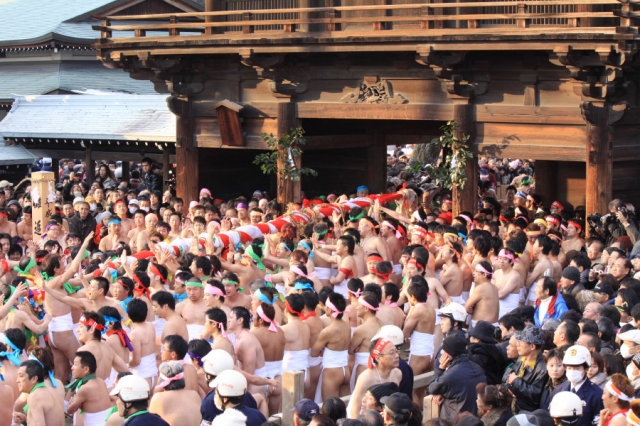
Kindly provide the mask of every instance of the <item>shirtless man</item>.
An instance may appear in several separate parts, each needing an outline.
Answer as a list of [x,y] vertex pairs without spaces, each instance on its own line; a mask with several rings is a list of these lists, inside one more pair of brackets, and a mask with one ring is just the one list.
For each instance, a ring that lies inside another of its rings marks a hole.
[[184,360],[188,352],[188,344],[186,340],[180,336],[176,335],[168,335],[162,340],[161,351],[161,362],[176,361],[183,365],[184,369],[185,388],[198,392],[199,388],[198,381],[198,374],[195,366],[191,363]]
[[400,259],[404,245],[401,240],[402,236],[399,227],[399,223],[396,219],[388,218],[381,223],[380,232],[381,237],[385,238],[388,246],[390,259],[393,265],[393,271],[394,275],[402,275],[402,267],[400,263]]
[[231,309],[238,306],[243,307],[250,311],[251,307],[251,297],[243,292],[242,293],[243,288],[239,284],[239,280],[237,275],[231,272],[224,272],[222,279],[222,284],[224,287],[225,292],[224,299],[224,303],[227,308]]
[[118,301],[110,297],[106,297],[109,291],[110,285],[109,280],[101,276],[99,276],[90,280],[85,292],[86,298],[73,297],[64,295],[62,293],[51,290],[45,287],[45,290],[55,299],[74,308],[86,311],[96,311],[105,306],[116,308],[122,317],[125,313]]
[[376,317],[376,314],[379,310],[379,302],[377,296],[371,292],[365,292],[357,299],[356,308],[357,316],[362,319],[361,325],[357,326],[352,336],[349,348],[349,354],[355,356],[354,366],[350,380],[350,389],[353,393],[358,376],[366,370],[369,356],[369,349],[372,338],[384,324],[381,320]]
[[156,333],[153,324],[147,320],[148,316],[148,306],[142,299],[133,299],[128,306],[129,319],[131,320],[131,329],[130,336],[133,349],[129,365],[133,374],[143,378],[153,387],[158,372],[156,362]]
[[[31,425],[46,426],[65,426],[65,418],[62,404],[60,404],[56,389],[46,386],[44,382],[45,374],[44,370],[38,361],[32,360],[23,362],[17,373],[17,383],[19,392],[28,394],[27,400],[27,404],[24,409],[24,413],[14,412],[13,416],[14,422],[18,424],[27,423]],[[4,404],[9,405],[7,400]]]
[[32,206],[26,206],[23,210],[22,216],[22,220],[17,226],[17,233],[18,237],[24,241],[28,241],[33,239],[32,230]]
[[123,239],[127,236],[130,231],[134,228],[134,224],[132,220],[127,217],[128,210],[128,206],[124,200],[118,200],[114,205],[114,211],[117,216],[121,222],[121,231]]
[[4,207],[0,207],[0,233],[4,233],[10,235],[13,239],[13,237],[17,236],[17,227],[15,223],[8,220],[8,213]]
[[510,312],[519,306],[519,295],[523,282],[520,275],[513,267],[515,256],[513,252],[506,248],[501,250],[498,256],[497,265],[500,269],[498,269],[494,272],[495,284],[498,289],[498,293],[500,300],[499,318]]
[[382,302],[379,307],[379,310],[376,315],[383,325],[394,325],[401,328],[405,319],[404,311],[398,306],[397,302],[399,298],[399,289],[394,283],[386,283],[381,287],[382,293]]
[[287,296],[285,304],[285,316],[287,320],[287,324],[282,327],[286,338],[282,370],[285,371],[291,371],[298,370],[305,371],[305,379],[309,378],[308,377],[310,338],[311,337],[309,325],[301,320],[303,315],[304,307],[304,295],[292,293]]
[[151,298],[153,311],[156,317],[165,320],[161,335],[160,337],[156,339],[156,344],[159,345],[164,341],[165,337],[171,335],[178,335],[187,341],[189,337],[186,323],[183,317],[175,312],[175,300],[172,295],[172,294],[166,291],[160,291],[153,294]]
[[207,307],[203,299],[203,283],[194,278],[186,280],[185,285],[188,296],[186,300],[178,304],[175,309],[176,313],[184,318],[188,332],[188,341],[199,338],[204,329],[205,315]]
[[[332,286],[329,280],[331,276],[331,262],[317,256],[314,259],[314,263],[316,275],[324,287],[325,286]],[[327,256],[331,256],[331,251],[321,247],[326,244],[330,244],[334,241],[328,241],[327,236],[328,228],[326,223],[322,222],[320,223],[316,223],[313,227],[313,232],[317,237],[317,241],[320,246],[314,250],[317,252],[321,252]]]
[[114,351],[111,346],[102,340],[101,336],[105,326],[103,317],[95,312],[88,311],[83,313],[78,329],[79,340],[83,345],[77,351],[88,351],[92,353],[97,361],[97,366],[96,375],[107,383],[109,387],[114,383],[109,383],[112,368],[117,372],[121,372],[128,371],[127,365]]
[[216,349],[220,349],[225,351],[231,355],[235,360],[235,356],[233,344],[226,333],[228,321],[227,316],[224,310],[220,308],[212,308],[207,310],[205,314],[206,321],[205,322],[205,329],[201,337],[205,338],[210,336],[213,339],[212,350]]
[[148,242],[150,238],[151,234],[155,233],[155,227],[158,222],[158,216],[154,213],[150,213],[145,216],[144,221],[145,225],[145,229],[139,232],[136,237],[135,249],[131,246],[135,254],[135,252],[143,250],[145,246]]
[[582,224],[576,219],[568,220],[565,241],[561,244],[563,254],[565,254],[571,250],[575,250],[581,252],[584,247],[585,242],[580,236],[583,228]]
[[112,219],[107,223],[108,232],[107,236],[106,236],[100,240],[99,249],[102,252],[113,250],[115,250],[118,245],[120,241],[124,241],[126,234],[123,230],[122,221],[117,217]]
[[312,240],[314,247],[314,253],[316,253],[316,258],[321,258],[330,263],[339,263],[339,269],[338,275],[329,279],[334,291],[346,298],[348,293],[347,283],[350,278],[357,276],[357,268],[355,260],[353,256],[355,248],[355,243],[354,239],[348,236],[343,236],[339,238],[336,247],[336,256],[335,258],[317,250],[318,246],[317,235]]
[[349,394],[348,350],[351,338],[350,326],[342,318],[346,307],[346,303],[343,296],[337,293],[331,293],[325,303],[325,314],[332,320],[321,332],[316,342],[311,349],[311,357],[323,356],[322,364],[323,368],[320,380],[319,388],[320,392],[316,394],[315,401],[323,401],[331,397],[339,397]]
[[150,289],[152,296],[155,292],[162,291],[167,291],[167,286],[168,272],[167,268],[163,265],[152,262],[149,263],[147,270],[147,274],[150,279]]
[[533,245],[533,254],[538,260],[535,266],[528,276],[525,283],[529,290],[528,300],[528,304],[535,306],[536,301],[535,290],[539,279],[545,276],[552,276],[553,270],[553,264],[548,257],[553,245],[552,239],[545,235],[538,235]]
[[[309,347],[313,347],[317,340],[321,332],[324,328],[324,324],[321,319],[317,316],[316,309],[319,302],[318,295],[313,292],[306,292],[302,294],[304,302],[304,307],[303,311],[304,318],[303,322],[309,327],[310,334],[309,339]],[[312,357],[309,350],[308,375],[308,379],[305,384],[305,398],[313,400],[315,397],[315,393],[322,368],[322,356]]]
[[[413,277],[411,283],[407,289],[408,300],[411,308],[405,322],[403,332],[406,339],[410,339],[410,350],[409,363],[415,375],[418,375],[427,372],[435,351],[434,344],[435,314],[435,310],[427,301],[427,294],[429,290],[425,280],[420,277]],[[422,401],[424,391],[419,389],[414,389],[414,402]]]
[[370,253],[366,259],[366,266],[369,273],[365,276],[361,278],[364,284],[372,283],[375,282],[377,277],[376,272],[376,267],[378,263],[383,261],[382,257],[377,253]]
[[67,414],[75,414],[78,409],[82,410],[85,426],[93,426],[104,425],[104,422],[111,409],[112,405],[105,382],[96,376],[97,364],[96,358],[90,351],[78,351],[71,368],[74,381],[68,386],[73,395],[70,400],[67,410]]
[[490,282],[492,275],[493,269],[489,261],[481,261],[475,267],[473,275],[475,286],[474,290],[465,304],[465,308],[472,317],[472,328],[479,320],[484,320],[497,326],[499,317],[499,304],[498,289]]
[[186,366],[174,361],[162,363],[159,367],[160,373],[166,379],[155,388],[153,396],[150,401],[149,406],[149,412],[157,415],[164,420],[171,426],[200,426],[202,419],[200,409],[202,402],[199,394],[188,388],[185,380],[186,374],[184,370]]
[[20,394],[17,382],[17,377],[19,368],[23,360],[22,354],[27,342],[24,332],[18,329],[6,329],[4,337],[0,341],[0,351],[7,353],[4,355],[0,356],[0,373],[4,376],[4,381],[12,387],[14,395],[18,395]]
[[[5,330],[13,328],[23,331],[27,328],[35,334],[41,334],[45,332],[52,318],[52,317],[46,313],[42,321],[38,320],[30,311],[30,309],[21,304],[16,303],[23,297],[26,298],[28,295],[28,286],[24,283],[20,283],[15,289],[8,285],[4,285],[2,292],[6,300],[5,305],[13,306],[4,320],[3,329]],[[7,295],[8,292],[11,296]]]
[[[74,326],[71,313],[71,306],[58,300],[54,297],[45,297],[45,310],[53,317],[49,325],[49,342],[54,357],[55,373],[57,378],[64,381],[68,379],[70,371],[69,367],[80,345],[73,331]],[[50,296],[54,293],[65,296],[67,293],[63,285],[69,281],[77,270],[83,258],[85,250],[94,237],[92,231],[85,239],[78,253],[69,266],[65,267],[59,255],[55,254],[48,255],[42,262],[42,271],[47,273],[49,278],[43,287]]]
[[[126,331],[122,328],[121,317],[119,312],[114,308],[108,306],[104,306],[98,312],[98,314],[102,315],[105,321],[105,329],[106,331],[103,336],[105,340],[119,357],[128,365],[130,358],[131,351],[133,350],[130,339]],[[115,381],[116,371],[112,370],[109,382]]]
[[253,281],[262,277],[257,274],[258,268],[253,263],[253,262],[246,254],[247,258],[243,258],[240,263],[233,263],[221,260],[222,269],[234,274],[238,283],[239,288],[248,289],[252,281]]
[[[251,331],[258,340],[263,349],[265,360],[265,372],[264,377],[281,381],[283,369],[283,357],[286,346],[286,341],[285,334],[283,330],[275,319],[275,310],[273,306],[263,302],[257,308],[254,317],[254,326]],[[281,385],[276,388],[263,387],[263,395],[266,397],[269,408],[269,413],[272,415],[282,410],[282,402]]]
[[[228,330],[234,333],[236,337],[234,347],[239,367],[245,372],[249,374],[264,377],[265,373],[265,360],[264,351],[257,337],[249,331],[250,323],[250,312],[246,308],[240,307],[234,307],[228,317]],[[251,384],[249,387],[251,393],[260,393],[260,387]]]
[[355,387],[347,408],[347,418],[353,419],[357,419],[360,413],[362,400],[366,392],[372,385],[391,382],[395,383],[399,385],[402,379],[402,371],[398,368],[400,358],[398,350],[390,340],[378,338],[368,343],[374,345],[368,356],[367,368],[358,378]]
[[368,216],[365,216],[359,220],[358,229],[361,236],[361,244],[366,256],[371,253],[379,253],[383,260],[388,261],[392,260],[386,239],[379,236],[379,229],[380,227],[377,221]]
[[459,256],[450,245],[446,245],[441,248],[437,257],[444,262],[443,271],[440,277],[440,281],[445,290],[453,302],[464,304],[464,301],[461,296],[463,289],[463,274],[458,264]]
[[204,291],[203,299],[208,309],[215,308],[222,309],[227,316],[230,312],[231,308],[225,305],[226,298],[225,287],[221,283],[221,282],[215,279],[210,279],[205,286]]
[[142,210],[137,210],[134,215],[133,220],[134,227],[128,232],[127,236],[127,240],[129,245],[134,253],[140,251],[137,246],[138,236],[141,232],[145,231],[145,212]]
[[[12,418],[13,408],[11,404],[2,404],[0,407],[0,425],[5,426],[10,426],[12,423]],[[0,400],[5,401],[13,401],[17,398],[14,397],[14,392],[11,386],[4,382],[0,382]]]

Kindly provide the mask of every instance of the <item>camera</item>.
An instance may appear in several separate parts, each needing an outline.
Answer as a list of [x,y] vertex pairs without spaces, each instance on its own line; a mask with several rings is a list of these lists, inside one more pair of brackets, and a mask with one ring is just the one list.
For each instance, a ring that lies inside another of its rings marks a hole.
[[617,208],[619,209],[616,210],[620,212],[626,217],[628,217],[628,211],[626,207],[625,206]]

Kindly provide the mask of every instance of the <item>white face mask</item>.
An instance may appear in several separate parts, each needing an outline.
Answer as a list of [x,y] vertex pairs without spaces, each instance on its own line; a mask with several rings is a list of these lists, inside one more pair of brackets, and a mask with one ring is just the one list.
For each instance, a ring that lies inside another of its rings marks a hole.
[[75,198],[78,198],[83,196],[82,192],[75,192],[73,193]]
[[132,215],[133,214],[138,210],[136,207],[129,207],[129,211]]
[[584,371],[576,370],[571,370],[567,369],[565,373],[566,377],[567,377],[568,381],[574,384],[580,383],[584,378],[585,373]]
[[97,207],[97,204],[93,203],[91,204],[90,205],[90,211],[95,211]]
[[149,212],[149,207],[141,207],[142,210],[146,212]]
[[622,358],[628,359],[632,357],[633,356],[630,352],[630,350],[629,346],[625,343],[623,343],[620,347],[620,354],[624,357]]

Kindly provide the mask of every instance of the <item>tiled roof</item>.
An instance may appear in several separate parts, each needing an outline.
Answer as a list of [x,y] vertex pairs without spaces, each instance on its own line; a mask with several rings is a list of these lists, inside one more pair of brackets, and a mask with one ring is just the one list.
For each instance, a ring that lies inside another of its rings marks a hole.
[[53,62],[40,62],[0,63],[0,99],[10,99],[14,95],[42,95],[58,90],[73,91],[92,90],[125,92],[135,94],[155,94],[154,87],[150,81],[131,79],[129,74],[121,70],[113,70],[105,67],[98,61],[64,61],[59,63]]
[[0,137],[0,165],[5,166],[9,165],[28,164],[34,164],[38,161],[38,157],[33,154],[26,149],[22,146],[4,146],[4,141]]
[[0,123],[0,135],[7,139],[21,138],[104,140],[165,142],[176,142],[176,117],[169,110],[166,103],[166,95],[142,95],[110,94],[108,95],[67,95],[21,96],[16,97],[12,109]]

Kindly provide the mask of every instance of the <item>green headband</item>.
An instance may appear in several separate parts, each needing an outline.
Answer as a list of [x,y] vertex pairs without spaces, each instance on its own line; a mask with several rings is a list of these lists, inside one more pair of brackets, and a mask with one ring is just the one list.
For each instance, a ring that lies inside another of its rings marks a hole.
[[222,285],[223,284],[237,285],[240,284],[236,281],[229,279],[223,279],[222,281]]
[[184,283],[185,287],[196,287],[203,288],[203,286],[202,282],[198,281],[187,281]]
[[37,265],[36,261],[32,258],[30,258],[29,262],[23,271],[19,266],[15,266],[13,269],[18,272],[18,273],[23,275],[27,275],[29,270],[35,267],[37,267]]
[[263,263],[261,258],[255,253],[253,248],[250,244],[245,250],[245,254],[247,254],[252,259],[256,262],[258,269],[259,269],[265,272],[266,268]]
[[361,213],[356,216],[353,216],[349,215],[350,221],[353,221],[358,220],[365,216],[365,214],[364,209]]
[[85,250],[83,254],[82,259],[83,260],[87,259],[90,255],[90,252],[87,250]]

